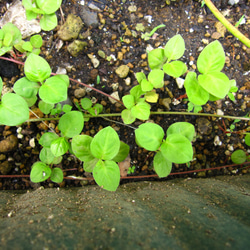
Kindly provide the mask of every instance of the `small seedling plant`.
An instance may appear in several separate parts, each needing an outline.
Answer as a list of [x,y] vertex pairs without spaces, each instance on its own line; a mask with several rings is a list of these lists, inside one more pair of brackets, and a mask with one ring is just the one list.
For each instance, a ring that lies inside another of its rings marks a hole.
[[[0,124],[11,126],[17,126],[29,120],[29,108],[38,102],[39,109],[46,115],[54,116],[58,121],[58,135],[53,130],[42,134],[39,143],[42,147],[39,156],[40,161],[34,163],[31,170],[30,177],[32,182],[41,182],[48,179],[59,184],[63,179],[63,171],[55,165],[59,164],[67,152],[76,156],[83,164],[84,171],[92,173],[97,184],[106,190],[115,191],[119,185],[120,177],[120,171],[117,163],[122,161],[128,156],[130,148],[126,143],[121,141],[116,131],[110,126],[102,129],[93,137],[83,133],[84,123],[91,117],[99,116],[103,110],[103,106],[97,103],[93,104],[91,100],[87,98],[80,99],[80,103],[75,103],[77,110],[73,110],[72,105],[61,105],[68,97],[69,77],[65,75],[51,75],[52,71],[47,61],[35,52],[41,47],[41,38],[34,36],[27,42],[22,43],[22,48],[29,52],[24,65],[24,72],[25,76],[16,81],[13,87],[14,93],[7,93],[1,96],[0,109]],[[151,107],[150,103],[155,103],[159,100],[155,89],[164,87],[164,75],[167,74],[173,77],[179,77],[188,71],[185,63],[179,60],[183,56],[185,49],[185,44],[183,39],[179,34],[169,40],[164,48],[158,48],[148,53],[148,62],[151,70],[147,77],[142,71],[136,74],[138,85],[132,88],[129,94],[122,97],[125,108],[120,114],[125,124],[131,124],[137,119],[145,121],[149,119]],[[192,141],[195,135],[195,130],[193,125],[187,122],[178,122],[170,125],[165,132],[160,125],[151,122],[147,122],[140,125],[135,131],[135,139],[138,146],[155,153],[153,160],[154,169],[160,178],[170,175],[172,164],[183,164],[192,161],[193,157]],[[205,104],[209,100],[216,100],[224,97],[235,91],[235,82],[229,80],[225,74],[221,72],[225,61],[224,51],[220,43],[216,41],[207,46],[202,52],[197,61],[198,69],[201,74],[197,77],[196,72],[188,72],[184,83],[190,103],[197,106]],[[59,8],[61,1],[53,1],[53,6],[50,0],[23,0],[28,15],[35,18],[39,13],[46,20]],[[21,41],[20,35],[11,24],[12,31],[8,33],[6,29],[0,30],[0,44],[3,51],[10,51],[15,44]],[[3,83],[0,77],[0,90],[2,93]],[[249,144],[249,135],[244,140]]]
[[22,3],[24,7],[25,7],[27,20],[30,20],[35,19],[38,17],[40,21],[40,25],[42,30],[47,31],[53,30],[57,25],[58,23],[57,17],[55,13],[60,7],[62,2],[62,0],[22,0]]

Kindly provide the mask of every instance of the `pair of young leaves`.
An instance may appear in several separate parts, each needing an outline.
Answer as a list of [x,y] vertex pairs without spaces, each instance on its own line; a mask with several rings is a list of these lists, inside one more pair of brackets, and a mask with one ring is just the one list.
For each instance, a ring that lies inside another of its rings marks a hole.
[[191,161],[193,158],[193,151],[191,143],[195,134],[195,130],[193,125],[189,123],[185,122],[178,122],[169,126],[166,132],[166,138],[164,141],[163,139],[165,135],[164,130],[158,125],[154,123],[145,123],[139,126],[139,128],[135,130],[136,142],[138,145],[150,151],[156,151],[153,162],[155,172],[157,173],[159,177],[165,177],[169,175],[171,171],[172,167],[172,163],[182,164]]

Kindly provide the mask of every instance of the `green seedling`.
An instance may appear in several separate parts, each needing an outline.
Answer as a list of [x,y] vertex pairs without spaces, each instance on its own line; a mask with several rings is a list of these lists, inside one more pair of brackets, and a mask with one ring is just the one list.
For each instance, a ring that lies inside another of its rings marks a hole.
[[235,25],[235,27],[237,27],[243,23],[244,23],[245,15],[242,15],[241,17]]
[[188,72],[184,84],[189,101],[195,105],[204,105],[209,101],[213,101],[217,100],[222,99],[227,95],[231,96],[229,91],[235,91],[235,87],[231,89],[235,83],[228,78],[225,74],[220,71],[224,68],[225,60],[225,54],[222,46],[219,41],[216,40],[205,47],[199,56],[197,61],[197,65],[198,71],[202,74],[198,75],[194,72]]
[[165,177],[169,175],[171,171],[172,167],[172,163],[182,164],[191,161],[193,158],[192,140],[193,140],[195,134],[195,130],[193,125],[189,123],[185,122],[178,122],[171,125],[168,129],[166,133],[166,140],[163,139],[165,135],[163,129],[159,125],[152,123],[147,123],[140,125],[138,129],[135,130],[136,143],[141,147],[147,150],[156,152],[153,161],[155,171],[160,178]]
[[8,52],[13,53],[13,46],[17,44],[22,40],[22,36],[20,31],[15,25],[11,23],[6,23],[0,30],[0,56],[1,56]]
[[41,150],[39,155],[40,161],[33,164],[31,171],[30,178],[32,182],[42,182],[50,177],[51,181],[58,183],[62,182],[63,178],[63,171],[59,168],[51,168],[55,164],[59,164],[62,160],[62,156],[69,150],[71,150],[69,139],[75,136],[80,134],[84,126],[84,118],[82,113],[78,111],[69,111],[61,117],[59,121],[58,128],[61,132],[61,136],[51,132],[44,133],[39,140],[39,144],[43,146],[42,150]]
[[47,112],[48,106],[52,107],[56,103],[58,103],[67,100],[67,91],[69,84],[69,79],[67,75],[58,75],[50,77],[51,73],[51,69],[49,65],[45,59],[37,55],[31,53],[27,58],[24,65],[24,70],[25,76],[17,81],[14,85],[14,91],[25,99],[29,106],[32,106],[37,100],[37,93],[43,102],[49,104],[43,111]]
[[14,45],[15,48],[22,53],[27,53],[27,56],[31,53],[38,55],[39,55],[41,51],[40,48],[42,47],[43,43],[42,37],[39,35],[33,35],[30,39],[30,41],[24,41],[22,40],[18,43]]
[[147,32],[141,35],[141,38],[145,40],[145,41],[149,40],[154,33],[159,29],[164,27],[167,25],[162,24],[160,25],[156,26],[158,27],[152,28],[154,29],[150,32]]
[[103,105],[102,105],[98,103],[97,103],[93,105],[92,101],[88,98],[82,98],[80,102],[83,109],[87,111],[89,111],[87,112],[93,116],[96,116],[100,114],[103,110]]
[[58,22],[57,17],[55,13],[60,7],[62,2],[62,0],[22,0],[22,3],[24,7],[25,7],[27,20],[37,19],[37,16],[40,20],[40,25],[42,30],[49,31],[55,28],[56,27]]
[[129,174],[133,174],[135,171],[136,167],[134,166],[131,167],[130,166],[127,173]]
[[176,60],[183,56],[185,49],[185,43],[181,35],[176,35],[170,39],[167,43],[164,49],[160,48],[155,49],[149,52],[148,55],[148,62],[151,69],[163,69],[164,72],[169,75],[173,77],[177,78],[184,74],[187,70],[187,66],[182,62],[178,60]]
[[109,126],[103,129],[96,134],[93,138],[87,135],[78,135],[72,138],[72,151],[83,163],[84,170],[87,172],[92,172],[95,180],[98,185],[103,188],[110,191],[115,191],[119,185],[120,177],[120,172],[119,167],[116,162],[120,162],[124,160],[127,156],[129,152],[129,146],[125,143],[120,141],[118,136],[114,129]]

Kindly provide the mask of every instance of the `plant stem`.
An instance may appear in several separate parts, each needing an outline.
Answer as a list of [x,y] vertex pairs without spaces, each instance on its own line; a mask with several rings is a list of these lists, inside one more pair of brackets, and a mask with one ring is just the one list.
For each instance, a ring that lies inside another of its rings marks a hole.
[[[170,112],[172,111],[167,112],[163,111],[164,112],[152,112],[149,114],[154,115],[189,115],[200,116],[213,117],[229,119],[235,120],[237,119],[246,121],[250,121],[250,118],[246,117],[241,117],[224,115],[220,115],[204,113],[199,113],[181,112]],[[89,115],[84,115],[84,117],[89,118],[97,118],[110,117],[114,117],[121,116],[121,113],[113,113],[109,114],[100,114],[95,116]],[[25,122],[35,122],[49,120],[59,120],[60,118],[58,117],[56,118],[48,118],[30,119]]]
[[250,40],[244,35],[234,26],[226,19],[214,5],[210,0],[204,0],[204,1],[207,6],[218,20],[227,28],[229,32],[230,32],[244,44],[248,47],[250,48]]

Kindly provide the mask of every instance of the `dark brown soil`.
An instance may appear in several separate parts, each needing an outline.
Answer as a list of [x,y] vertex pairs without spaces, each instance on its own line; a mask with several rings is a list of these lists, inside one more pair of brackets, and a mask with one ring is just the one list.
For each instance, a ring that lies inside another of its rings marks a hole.
[[[200,7],[200,2],[194,1],[176,1],[167,6],[163,0],[151,1],[144,1],[140,0],[130,1],[117,0],[117,1],[106,1],[107,5],[101,13],[105,21],[105,25],[96,27],[97,28],[84,26],[81,33],[90,32],[89,39],[83,40],[88,42],[88,46],[77,58],[71,57],[66,48],[67,41],[59,51],[55,50],[55,45],[58,40],[57,31],[59,27],[53,31],[41,33],[45,42],[42,54],[48,61],[54,73],[60,67],[73,66],[72,70],[68,73],[69,77],[79,80],[86,84],[90,84],[108,94],[113,92],[112,83],[119,83],[118,91],[121,99],[131,88],[137,84],[134,73],[143,71],[147,74],[149,70],[146,59],[142,59],[149,44],[153,47],[164,46],[169,39],[177,33],[181,34],[185,41],[186,49],[183,60],[188,66],[189,70],[193,70],[190,61],[196,65],[196,60],[200,52],[199,49],[205,47],[203,38],[211,42],[215,39],[211,37],[216,31],[215,24],[217,20],[207,9]],[[243,134],[233,134],[229,136],[222,131],[220,127],[228,129],[234,120],[206,118],[202,120],[197,116],[152,115],[150,119],[159,124],[166,130],[173,123],[179,121],[188,121],[196,126],[197,138],[193,145],[195,160],[191,162],[190,166],[174,164],[172,172],[174,173],[192,170],[212,168],[232,164],[230,158],[231,148],[249,150],[243,141]],[[214,114],[219,107],[225,115],[238,116],[244,116],[249,113],[250,67],[250,50],[227,31],[224,37],[219,38],[227,57],[227,61],[224,71],[230,79],[235,79],[239,88],[235,104],[227,98],[220,103],[210,103],[204,106],[202,112]],[[95,118],[84,124],[84,133],[93,135],[101,128],[109,125],[115,127],[122,141],[126,142],[130,147],[131,164],[136,166],[135,176],[149,175],[154,174],[152,163],[153,154],[138,147],[134,141],[134,129],[121,124],[121,118],[112,118],[113,122],[99,118]],[[24,137],[19,140],[18,148],[14,151],[9,152],[5,155],[12,167],[7,175],[29,175],[32,164],[39,159],[40,146],[36,140],[45,131],[39,123],[22,124]],[[240,1],[237,5],[231,6],[216,2],[218,8],[231,11],[228,18],[234,25],[244,13],[246,15],[246,24],[239,26],[240,31],[249,37],[250,31],[250,1]],[[153,40],[144,41],[138,31],[137,38],[125,35],[124,22],[130,31],[135,31],[137,23],[143,23],[150,31],[159,24],[167,25],[156,32],[160,34]],[[101,78],[101,83],[97,85],[93,66],[87,54],[98,55],[98,50],[103,50],[107,56],[113,54],[117,57],[118,52],[124,51],[122,60],[111,62],[99,57],[100,65],[97,69],[97,73]],[[21,178],[0,178],[0,189],[26,189],[33,186],[28,177]],[[74,169],[73,171],[65,171],[65,175],[85,176],[80,162],[68,153],[60,166],[63,170]],[[185,93],[185,89],[178,89],[174,79],[166,76],[165,81],[169,82],[167,86],[170,92],[159,90],[160,100],[171,97],[172,101]],[[181,176],[200,176],[204,177],[227,174],[238,174],[247,173],[246,169],[241,170],[241,166],[204,172],[185,174]],[[123,106],[110,103],[107,97],[91,91],[86,96],[96,97],[99,103],[103,104],[106,112],[119,113],[123,110]],[[72,0],[63,2],[62,9],[65,18],[70,12],[80,16],[80,1]],[[130,66],[129,76],[132,84],[128,86],[116,74],[114,69],[123,64]],[[8,127],[0,126],[0,140],[4,139],[11,134],[17,135],[17,127]],[[185,111],[188,103],[180,100],[180,104],[176,105],[170,104],[170,111]],[[74,90],[82,86],[71,82],[71,87],[69,91],[69,96],[73,102],[78,100],[74,95]],[[60,186],[77,186],[82,185],[81,181],[65,180]],[[235,131],[240,131],[249,127],[250,123],[242,121],[236,124]],[[156,111],[160,109],[167,111],[165,106],[158,104],[153,104],[151,110]],[[6,10],[6,3],[12,1],[1,1],[0,6],[2,16]],[[3,78],[10,86],[21,74],[11,79],[7,77]],[[214,139],[217,134],[223,144],[219,146],[214,146]],[[152,22],[150,26],[143,17],[147,15],[152,15]],[[133,4],[137,7],[137,12],[131,13],[127,8]],[[210,129],[205,134],[201,126],[204,121]],[[37,145],[33,149],[28,142],[34,137]],[[48,181],[40,185],[51,186],[59,186]],[[138,120],[132,126],[136,129],[142,122]],[[130,39],[129,43],[121,42],[120,37]],[[61,14],[58,10],[59,24],[62,24]]]

